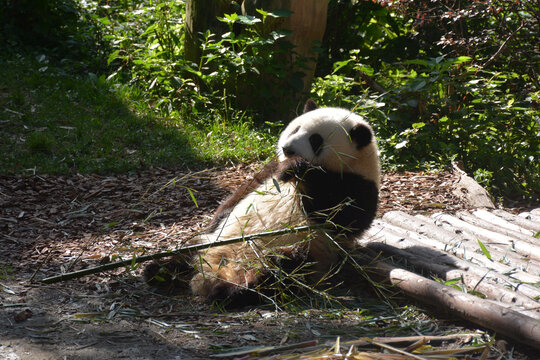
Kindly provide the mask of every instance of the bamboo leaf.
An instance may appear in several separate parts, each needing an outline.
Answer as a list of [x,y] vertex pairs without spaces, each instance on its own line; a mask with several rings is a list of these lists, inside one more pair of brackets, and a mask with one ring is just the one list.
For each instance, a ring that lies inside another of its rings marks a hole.
[[191,189],[186,187],[186,189],[189,193],[192,200],[197,208],[198,208],[198,204],[194,195]]
[[480,247],[484,255],[491,261],[492,261],[492,258],[490,253],[483,243],[479,240],[477,240]]
[[279,193],[281,193],[280,187],[278,181],[276,179],[272,178],[273,183]]

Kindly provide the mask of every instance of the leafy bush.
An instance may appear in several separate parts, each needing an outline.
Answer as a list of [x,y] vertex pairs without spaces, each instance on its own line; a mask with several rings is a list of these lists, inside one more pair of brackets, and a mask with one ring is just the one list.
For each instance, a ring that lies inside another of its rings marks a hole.
[[[221,39],[214,40],[211,34],[206,33],[203,45],[203,56],[197,72],[206,89],[213,94],[223,93],[222,102],[231,104],[233,108],[250,110],[258,114],[259,118],[276,120],[288,115],[287,112],[297,99],[296,95],[303,90],[302,73],[295,69],[306,59],[297,58],[293,64],[290,60],[294,51],[291,43],[284,39],[291,32],[283,30],[273,30],[272,22],[276,19],[289,16],[290,12],[277,10],[272,12],[258,9],[259,17],[230,14],[226,14],[220,20],[229,25],[229,32],[225,33]],[[241,25],[241,30],[236,34],[234,25]]]
[[0,45],[5,45],[5,50],[18,54],[27,47],[34,49],[38,48],[47,51],[49,55],[62,63],[65,68],[75,72],[82,70],[86,71],[104,71],[104,58],[107,48],[101,37],[100,29],[92,16],[81,8],[78,0],[8,0],[0,2]]
[[[539,84],[537,79],[538,51],[538,8],[530,3],[501,0],[490,2],[467,1],[463,2],[422,0],[417,2],[357,2],[336,0],[330,2],[329,30],[325,36],[323,57],[317,71],[321,77],[315,80],[312,95],[327,105],[356,105],[372,122],[379,134],[383,163],[392,168],[417,168],[448,167],[453,160],[462,160],[469,173],[477,178],[496,196],[518,199],[540,200],[540,162],[540,116],[538,110]],[[344,34],[341,30],[344,26],[351,29]]]
[[[492,2],[454,1],[381,2],[330,0],[327,26],[311,94],[321,105],[351,107],[368,118],[378,132],[383,163],[389,169],[448,167],[453,160],[462,160],[466,169],[498,197],[540,199],[540,131],[538,66],[538,7],[529,2],[498,0]],[[292,56],[293,50],[284,39],[288,32],[273,31],[271,21],[289,15],[285,12],[258,11],[258,17],[227,14],[219,19],[229,31],[218,35],[207,32],[202,34],[200,63],[194,64],[184,58],[184,28],[185,2],[172,0],[142,1],[109,0],[105,6],[101,1],[51,0],[9,0],[0,4],[0,15],[4,33],[22,28],[21,36],[46,34],[57,54],[64,56],[61,64],[88,69],[88,63],[106,57],[108,68],[95,67],[106,74],[91,75],[106,87],[115,83],[126,84],[144,94],[145,101],[133,102],[147,113],[146,102],[155,117],[191,133],[188,144],[207,146],[198,153],[197,159],[247,161],[270,154],[279,123],[269,125],[253,119],[283,118],[283,110],[290,107],[286,101],[295,99],[302,85],[300,72],[302,59],[296,64],[280,60]],[[39,156],[57,152],[60,142],[48,140],[50,134],[37,132],[29,137],[27,149]],[[26,96],[13,91],[10,102],[25,107]],[[6,42],[17,45],[24,37],[9,37]],[[44,62],[40,71],[50,65]]]
[[283,11],[269,12],[258,10],[260,17],[226,14],[220,19],[230,30],[218,38],[208,31],[202,34],[201,59],[198,64],[189,63],[184,57],[184,23],[185,3],[175,1],[162,1],[154,4],[142,2],[134,8],[118,6],[103,14],[100,20],[107,30],[106,38],[117,47],[108,58],[109,65],[117,66],[116,70],[110,77],[129,78],[130,82],[142,87],[155,99],[154,105],[166,114],[178,109],[181,113],[201,113],[210,108],[222,114],[229,112],[231,108],[259,112],[262,118],[282,115],[282,109],[290,108],[285,99],[294,99],[294,93],[299,91],[303,85],[300,74],[294,74],[290,62],[279,60],[291,55],[291,44],[282,40],[288,32],[272,30],[269,19],[274,19],[290,15]]

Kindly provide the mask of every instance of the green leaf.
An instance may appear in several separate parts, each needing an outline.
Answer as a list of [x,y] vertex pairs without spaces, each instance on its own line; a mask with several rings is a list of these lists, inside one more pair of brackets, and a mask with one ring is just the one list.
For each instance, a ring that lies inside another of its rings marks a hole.
[[260,23],[261,21],[260,19],[253,16],[247,15],[248,16],[241,15],[239,17],[238,15],[238,20],[241,24],[248,25],[253,25],[257,23]]
[[137,258],[137,254],[135,252],[132,258],[131,264],[131,268],[132,266],[133,268],[136,263]]
[[346,66],[354,59],[347,59],[349,60],[339,61],[334,63],[333,66],[333,73],[335,73],[345,66]]
[[492,258],[490,253],[483,243],[479,240],[477,240],[480,247],[485,256],[491,261],[492,261]]
[[472,58],[468,56],[461,56],[454,59],[453,63],[456,64],[460,64],[472,60]]
[[413,81],[413,83],[411,85],[411,90],[414,91],[418,91],[425,87],[427,83],[424,79],[419,79],[421,80]]
[[419,122],[417,123],[413,123],[412,125],[413,129],[419,129],[425,126],[426,124],[423,122]]
[[462,281],[461,277],[457,277],[459,278],[450,279],[444,282],[444,286],[445,285],[449,286],[454,285]]
[[186,187],[186,189],[189,193],[192,200],[197,208],[198,208],[198,204],[194,195],[191,189]]
[[267,15],[272,17],[277,18],[289,17],[293,12],[289,10],[281,9],[275,9],[277,10],[272,10],[274,11],[267,12]]
[[110,222],[112,223],[108,223],[104,225],[104,229],[109,229],[119,224],[119,222]]
[[274,178],[272,178],[273,183],[279,193],[281,193],[280,187],[278,181]]
[[120,50],[115,50],[117,51],[112,52],[109,56],[107,60],[107,65],[109,65],[119,56]]

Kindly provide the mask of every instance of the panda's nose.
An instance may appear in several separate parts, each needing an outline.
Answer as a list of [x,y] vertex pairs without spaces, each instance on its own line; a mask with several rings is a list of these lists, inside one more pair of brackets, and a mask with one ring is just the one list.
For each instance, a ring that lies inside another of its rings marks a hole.
[[295,153],[291,146],[285,146],[281,149],[283,150],[283,154],[287,157],[291,157],[295,155]]

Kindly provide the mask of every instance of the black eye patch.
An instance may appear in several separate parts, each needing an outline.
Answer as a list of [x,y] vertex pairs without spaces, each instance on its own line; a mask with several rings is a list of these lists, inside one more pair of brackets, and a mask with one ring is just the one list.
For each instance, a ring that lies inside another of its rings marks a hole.
[[366,126],[362,124],[359,124],[355,126],[350,130],[349,135],[352,141],[356,143],[358,149],[360,149],[370,144],[373,136],[371,130]]
[[309,141],[315,155],[318,156],[322,150],[323,140],[322,136],[318,134],[314,134],[309,137]]

